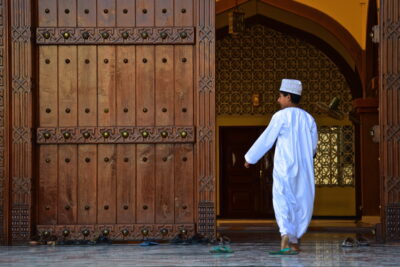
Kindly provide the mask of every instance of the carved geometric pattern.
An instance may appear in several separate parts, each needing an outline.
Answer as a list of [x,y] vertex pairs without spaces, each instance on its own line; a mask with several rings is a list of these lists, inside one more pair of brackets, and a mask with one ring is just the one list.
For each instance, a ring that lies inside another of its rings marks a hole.
[[11,221],[12,221],[11,225],[12,239],[14,243],[16,243],[20,241],[25,241],[29,240],[30,236],[30,211],[29,204],[14,204],[12,205],[11,214]]
[[199,92],[202,93],[210,92],[210,93],[215,91],[214,82],[214,77],[208,76],[202,76],[204,77],[200,77],[199,82]]
[[[77,28],[45,28],[39,27],[36,31],[36,40],[38,44],[119,44],[194,44],[195,40],[194,27],[145,27],[135,28],[131,27],[127,28],[111,28],[105,27]],[[65,38],[65,33],[69,34],[68,38]],[[166,33],[167,35],[162,38],[163,33]],[[142,37],[146,34],[145,38]],[[46,40],[45,36],[48,37]]]
[[213,140],[213,129],[212,129],[209,127],[198,127],[198,140],[201,141],[208,141]]
[[383,22],[384,27],[383,36],[384,39],[393,40],[398,40],[400,35],[400,20],[394,22],[390,19]]
[[385,74],[383,75],[384,87],[383,89],[390,90],[399,90],[400,88],[400,74],[388,73],[390,74]]
[[395,202],[399,200],[400,198],[400,177],[398,177],[386,176],[385,178],[384,176],[386,188],[386,192],[388,196],[388,203]]
[[206,40],[210,42],[214,42],[213,41],[215,37],[215,28],[213,25],[209,25],[207,26],[203,26],[198,28],[199,43],[200,42],[202,42]]
[[400,139],[400,124],[398,125],[385,125],[384,127],[386,128],[386,132],[384,136],[385,140],[388,141],[399,141]]
[[[318,102],[329,103],[334,96],[340,98],[339,110],[346,113],[352,110],[352,101],[351,90],[339,68],[322,52],[309,43],[259,24],[249,25],[245,32],[238,37],[228,35],[216,41],[216,114],[221,115],[250,115],[257,114],[262,115],[275,113],[279,108],[275,101],[279,95],[279,89],[282,78],[290,78],[302,80],[303,90],[301,102],[301,107],[313,115],[322,113],[314,104]],[[252,94],[259,94],[260,101],[258,106],[252,106]]]
[[24,127],[14,127],[13,130],[13,143],[30,143],[32,140],[32,131],[30,128]]
[[12,29],[12,41],[15,42],[29,42],[31,38],[32,34],[31,27],[29,26],[16,26],[18,27],[13,26]]
[[216,239],[215,238],[215,211],[214,202],[208,201],[200,201],[199,204],[198,226],[198,230],[197,228],[198,233],[212,240]]
[[[42,144],[90,144],[113,143],[195,143],[195,128],[190,126],[166,126],[142,127],[78,127],[44,128],[37,128],[37,143]],[[88,133],[91,134],[86,139],[84,135]],[[142,136],[146,131],[148,135],[147,137]],[[162,138],[162,133],[166,134],[168,135]],[[45,138],[46,134],[50,134],[49,138]],[[104,137],[105,133],[108,133],[108,137]],[[66,134],[68,134],[68,138],[65,138]]]
[[31,194],[31,181],[32,179],[28,177],[14,177],[12,178],[13,186],[12,191],[14,194],[29,195]]
[[354,186],[355,175],[354,164],[355,166],[354,133],[353,126],[321,126],[317,128],[319,136],[318,141],[317,154],[314,160],[315,184],[319,186]]
[[[51,236],[55,236],[59,240],[83,240],[81,239],[94,240],[103,234],[103,230],[108,230],[109,234],[106,236],[112,240],[142,240],[145,238],[161,240],[169,240],[181,234],[181,230],[186,230],[185,237],[192,237],[195,233],[195,228],[194,224],[118,224],[102,225],[38,225],[36,228],[39,236],[43,236],[44,231],[49,231]],[[82,232],[85,230],[89,230],[89,235],[85,237]],[[148,230],[148,236],[143,236],[142,230]],[[69,232],[67,236],[63,236],[63,230],[68,230]],[[122,232],[124,230],[128,230],[127,234],[124,236]],[[162,229],[167,229],[162,233]]]
[[386,239],[389,241],[400,241],[400,203],[389,203],[386,207]]
[[210,175],[208,176],[203,176],[199,177],[200,183],[200,185],[199,192],[203,192],[205,191],[210,192],[214,192],[214,176]]
[[31,93],[32,85],[31,79],[30,79],[23,77],[17,76],[12,78],[12,89],[13,93]]

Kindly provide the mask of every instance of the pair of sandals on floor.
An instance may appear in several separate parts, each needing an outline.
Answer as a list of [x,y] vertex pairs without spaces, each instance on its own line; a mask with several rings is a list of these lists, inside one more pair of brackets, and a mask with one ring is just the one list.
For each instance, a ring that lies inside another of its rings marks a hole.
[[281,241],[281,249],[278,251],[273,251],[268,254],[273,255],[298,255],[300,252],[301,251],[300,246],[300,240],[298,240],[298,243],[293,243],[289,242],[289,236],[287,235],[283,235]]
[[344,247],[353,247],[364,246],[368,246],[370,245],[368,240],[363,237],[359,237],[355,239],[351,237],[347,237],[342,243],[341,246]]

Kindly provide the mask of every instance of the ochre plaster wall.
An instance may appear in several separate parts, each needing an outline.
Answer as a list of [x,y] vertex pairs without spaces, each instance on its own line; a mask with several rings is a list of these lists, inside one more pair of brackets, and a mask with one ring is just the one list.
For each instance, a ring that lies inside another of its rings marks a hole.
[[324,13],[334,19],[350,32],[350,33],[358,42],[362,49],[365,49],[366,37],[367,18],[368,4],[368,0],[295,0],[295,1],[311,7],[316,9]]

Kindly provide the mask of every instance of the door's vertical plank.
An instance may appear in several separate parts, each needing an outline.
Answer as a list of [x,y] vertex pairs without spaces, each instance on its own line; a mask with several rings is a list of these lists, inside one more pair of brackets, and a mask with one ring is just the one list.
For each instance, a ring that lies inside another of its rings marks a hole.
[[136,25],[137,27],[148,26],[154,26],[155,15],[154,12],[154,0],[136,0]]
[[57,103],[58,99],[57,92],[58,84],[57,78],[58,76],[58,67],[57,60],[58,62],[57,50],[57,46],[44,46],[39,48],[39,123],[41,127],[53,127],[57,126],[58,120],[57,122],[58,107]]
[[77,46],[59,46],[58,61],[59,71],[58,75],[59,85],[58,101],[59,109],[58,115],[59,119],[59,127],[77,126]]
[[98,112],[98,126],[110,126],[115,125],[116,114],[115,109],[116,102],[115,99],[115,46],[98,46]]
[[116,156],[115,145],[99,144],[98,148],[98,203],[97,210],[98,208],[98,223],[105,223],[109,224],[116,223]]
[[94,145],[79,145],[78,148],[78,224],[93,224],[97,223],[97,155],[97,147]]
[[155,26],[173,26],[174,20],[174,1],[172,0],[155,0]]
[[157,144],[156,149],[156,202],[155,200],[156,206],[155,212],[156,218],[156,223],[174,223],[174,210],[175,212],[174,203],[174,152],[173,145],[165,144]]
[[[173,46],[155,46],[155,71],[156,117],[156,126],[173,125],[174,119],[174,65]],[[174,168],[173,145],[169,144],[156,144],[156,209],[155,211],[157,223],[173,223],[174,219]]]
[[59,151],[58,164],[59,168],[58,179],[58,224],[75,224],[77,221],[77,184],[78,180],[77,173],[78,169],[77,164],[78,155],[77,154],[77,145],[66,145],[64,146],[59,146]]
[[116,158],[117,162],[117,224],[128,223],[136,223],[136,217],[135,215],[136,211],[136,156],[136,145],[130,144],[118,144],[117,147],[117,154]]
[[194,24],[193,0],[175,0],[174,5],[174,26],[193,26]]
[[58,0],[58,26],[61,27],[75,27],[77,24],[77,18],[76,9],[77,11],[76,4],[76,0]]
[[193,166],[194,166],[193,151],[193,145],[189,144],[184,144],[180,145],[175,145],[175,150],[174,152],[175,158],[175,222],[176,224],[183,223],[194,223],[194,179],[193,180],[194,175]]
[[83,126],[97,126],[97,66],[97,48],[94,46],[78,46],[78,114],[78,125]]
[[[58,88],[58,103],[59,111],[58,113],[59,127],[73,127],[77,125],[77,46],[60,46],[58,56],[58,70],[59,68],[58,79],[59,83]],[[58,145],[59,160],[58,163],[59,168],[58,173],[58,224],[72,224],[76,223],[77,213],[77,194],[77,146],[75,145]],[[66,9],[71,7],[67,6]]]
[[97,25],[100,27],[111,27],[115,26],[116,22],[115,15],[115,1],[117,0],[97,0]]
[[117,103],[116,105],[117,123],[118,126],[134,126],[136,122],[136,105],[135,84],[136,86],[135,77],[135,46],[117,46],[116,73],[116,95]]
[[[117,111],[117,126],[134,126],[136,123],[136,106],[135,83],[135,46],[117,46],[116,71],[116,95],[117,103],[116,107]],[[117,223],[135,223],[136,199],[136,145],[126,144],[117,145],[117,155],[116,159],[117,163]]]
[[57,195],[58,183],[57,174],[58,164],[57,149],[57,145],[47,145],[40,148],[39,158],[38,163],[39,161],[40,172],[39,176],[38,201],[38,224],[57,224]]
[[155,152],[154,145],[138,144],[137,147],[137,156],[136,160],[137,172],[137,189],[136,193],[137,197],[136,220],[137,223],[155,223],[155,164],[154,166],[155,159]]
[[149,126],[154,125],[154,116],[155,112],[154,110],[155,106],[154,85],[154,47],[150,46],[136,46],[136,53],[137,56],[136,61],[136,104],[137,102],[136,111],[136,121],[138,126]]
[[156,90],[155,88],[156,100],[156,125],[160,126],[165,125],[172,125],[174,122],[174,55],[174,51],[173,46],[155,46],[155,52],[156,56],[155,59],[156,63],[155,74],[155,82]]
[[117,23],[117,27],[134,27],[136,22],[136,17],[135,19],[136,12],[135,7],[136,1],[134,0],[115,0],[117,1],[116,8]]
[[38,3],[38,26],[41,27],[56,27],[57,25],[57,0],[39,0]]
[[96,25],[97,13],[96,4],[96,0],[77,0],[77,23],[78,27],[95,27]]
[[194,76],[193,53],[193,47],[189,46],[174,46],[175,78],[175,96],[174,100],[175,100],[174,106],[175,110],[175,125],[193,125],[193,109],[194,105],[193,98],[193,80]]

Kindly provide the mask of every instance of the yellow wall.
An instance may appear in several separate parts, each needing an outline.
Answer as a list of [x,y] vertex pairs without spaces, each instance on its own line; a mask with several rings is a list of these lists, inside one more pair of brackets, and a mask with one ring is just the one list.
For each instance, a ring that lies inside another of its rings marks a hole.
[[[356,216],[355,197],[355,187],[316,187],[316,192],[313,216]],[[217,162],[217,215],[220,215],[220,199],[219,158],[219,126],[266,126],[269,122],[272,116],[217,116],[217,140],[216,144],[217,148],[217,156],[216,154]],[[336,125],[348,125],[351,123],[347,119],[340,121],[333,120],[329,118],[321,116],[314,116],[315,120],[318,125],[332,125],[332,123]]]
[[351,33],[351,34],[358,42],[362,49],[365,49],[366,37],[367,18],[368,10],[368,0],[295,0],[295,1],[306,5],[316,9],[326,14],[338,22]]

